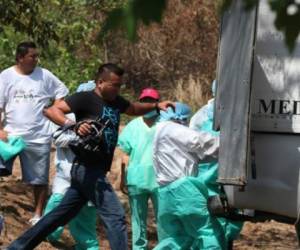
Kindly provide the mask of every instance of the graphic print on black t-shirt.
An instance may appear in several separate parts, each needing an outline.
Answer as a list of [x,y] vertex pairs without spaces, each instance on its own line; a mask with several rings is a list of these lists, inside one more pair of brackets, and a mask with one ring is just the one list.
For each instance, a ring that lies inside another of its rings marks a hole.
[[118,134],[118,130],[120,118],[120,112],[116,109],[112,108],[108,106],[103,106],[101,118],[106,121],[107,119],[111,122],[108,124],[112,124],[112,126],[109,126],[104,129],[104,138],[108,154],[113,153],[115,147],[117,142]]

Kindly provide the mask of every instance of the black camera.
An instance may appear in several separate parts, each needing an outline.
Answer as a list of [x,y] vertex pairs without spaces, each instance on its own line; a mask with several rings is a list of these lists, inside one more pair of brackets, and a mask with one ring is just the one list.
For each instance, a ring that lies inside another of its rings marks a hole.
[[[80,126],[84,123],[89,123],[91,126],[91,132],[85,136],[81,136],[77,135],[73,141],[69,142],[69,147],[75,155],[77,160],[85,162],[90,162],[97,157],[97,158],[101,157],[105,157],[107,150],[107,148],[104,136],[104,130],[110,125],[110,120],[108,119],[105,120],[101,118],[94,119],[96,120],[91,120],[81,121],[75,124],[65,126],[61,129],[61,133],[69,129],[73,130],[76,134]],[[59,137],[59,134],[55,136]]]
[[88,121],[84,121],[80,122],[75,125],[74,130],[77,135],[77,131],[81,124],[86,122],[90,124],[91,126],[91,132],[87,135],[82,137],[78,135],[77,139],[70,143],[69,146],[70,148],[77,157],[79,159],[85,160],[87,161],[96,154],[99,156],[107,151],[104,135],[104,131],[107,126],[109,125],[110,121],[108,120],[102,120],[101,118],[97,118],[99,119]]

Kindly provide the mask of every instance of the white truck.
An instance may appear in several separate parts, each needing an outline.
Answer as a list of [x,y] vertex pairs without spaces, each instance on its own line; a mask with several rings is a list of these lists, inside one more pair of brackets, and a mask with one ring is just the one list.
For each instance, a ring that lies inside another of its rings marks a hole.
[[212,212],[230,217],[232,208],[240,211],[238,219],[258,221],[273,219],[283,222],[298,224],[300,213],[300,101],[300,41],[298,40],[294,51],[290,53],[286,47],[283,34],[275,29],[274,22],[276,14],[271,11],[267,0],[260,0],[255,8],[245,11],[242,0],[233,0],[231,5],[222,16],[217,73],[217,94],[215,104],[215,113],[214,128],[220,131],[219,174],[218,181],[224,189],[225,196],[212,199],[209,204]]

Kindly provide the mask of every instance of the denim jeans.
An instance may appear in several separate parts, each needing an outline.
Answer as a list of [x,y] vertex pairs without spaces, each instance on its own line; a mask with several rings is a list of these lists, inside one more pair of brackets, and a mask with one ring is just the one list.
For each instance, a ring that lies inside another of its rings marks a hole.
[[97,167],[86,167],[77,163],[74,163],[71,172],[71,186],[66,193],[59,206],[58,206],[45,216],[35,225],[8,246],[8,250],[29,250],[33,249],[44,239],[58,227],[64,225],[70,221],[80,210],[84,206],[88,200],[92,201],[95,205],[98,215],[100,216],[105,228],[106,234],[112,250],[123,250],[127,249],[127,233],[125,217],[125,212],[112,187],[106,178],[102,170]]

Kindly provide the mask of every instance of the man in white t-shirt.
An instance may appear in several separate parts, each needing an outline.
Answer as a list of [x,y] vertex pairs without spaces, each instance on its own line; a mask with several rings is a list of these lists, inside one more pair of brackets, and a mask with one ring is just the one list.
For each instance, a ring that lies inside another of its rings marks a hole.
[[[49,121],[43,114],[44,107],[54,102],[55,103],[60,101],[68,94],[68,90],[62,82],[48,70],[38,67],[37,66],[39,54],[36,45],[32,42],[22,42],[17,46],[16,53],[16,65],[8,68],[1,72],[0,76],[0,140],[6,141],[8,136],[21,136],[24,140],[26,144],[26,148],[19,155],[21,164],[23,181],[33,186],[35,202],[34,215],[31,221],[32,224],[36,223],[42,215],[47,195],[50,157],[50,150],[51,134]],[[0,159],[0,175],[4,176],[11,174],[14,159],[5,162]],[[2,112],[5,119],[1,119]]]

